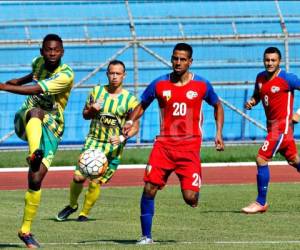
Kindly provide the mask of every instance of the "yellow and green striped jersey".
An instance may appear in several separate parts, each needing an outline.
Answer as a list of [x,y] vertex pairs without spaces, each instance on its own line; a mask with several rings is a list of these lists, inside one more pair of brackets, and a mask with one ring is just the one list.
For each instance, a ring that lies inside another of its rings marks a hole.
[[40,108],[46,111],[46,113],[43,122],[44,126],[48,127],[53,133],[56,137],[61,138],[64,130],[64,110],[67,104],[68,99],[73,85],[74,76],[74,72],[68,65],[61,62],[58,68],[53,72],[49,72],[45,67],[45,62],[43,57],[38,57],[33,59],[32,66],[33,81],[40,85],[43,90],[43,94],[29,96],[22,105],[21,109],[30,109],[34,107]]
[[91,119],[90,129],[83,149],[94,148],[98,148],[102,150],[106,155],[109,160],[114,159],[120,159],[125,143],[122,143],[116,146],[109,143],[109,138],[114,135],[121,135],[123,126],[129,113],[139,104],[135,96],[123,88],[121,93],[117,95],[112,95],[107,92],[107,85],[105,86],[97,86],[92,89],[86,101],[86,105],[90,105],[91,102],[97,102],[101,104],[101,108],[96,118]]

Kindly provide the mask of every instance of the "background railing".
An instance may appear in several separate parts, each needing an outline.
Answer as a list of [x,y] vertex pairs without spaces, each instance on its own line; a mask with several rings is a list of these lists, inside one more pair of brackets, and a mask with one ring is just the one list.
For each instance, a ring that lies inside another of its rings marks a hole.
[[[133,1],[0,1],[1,12],[0,17],[0,82],[25,75],[29,72],[32,59],[39,54],[39,50],[42,39],[47,33],[57,33],[63,38],[65,49],[64,61],[70,65],[76,73],[75,84],[66,111],[66,128],[62,144],[82,144],[88,130],[89,122],[83,120],[81,115],[84,102],[90,88],[97,84],[105,84],[107,80],[105,74],[107,64],[112,59],[116,58],[125,62],[127,69],[126,87],[138,96],[148,83],[160,75],[170,71],[170,58],[173,47],[177,42],[189,42],[194,48],[192,71],[210,80],[225,104],[225,119],[224,136],[227,141],[245,141],[249,142],[263,139],[265,134],[262,128],[265,122],[264,113],[260,105],[250,112],[243,109],[243,104],[251,95],[256,74],[263,69],[262,56],[264,49],[269,46],[277,46],[283,54],[282,67],[289,71],[300,75],[300,4],[296,1],[153,1]],[[14,114],[24,100],[23,96],[0,92],[0,146],[24,145],[13,133],[13,120]],[[141,120],[141,129],[139,135],[130,142],[138,144],[152,142],[159,128],[157,103],[153,103]],[[213,140],[215,130],[212,109],[204,104],[204,141]],[[300,105],[296,92],[295,109]],[[298,139],[300,135],[296,126],[295,134]]]

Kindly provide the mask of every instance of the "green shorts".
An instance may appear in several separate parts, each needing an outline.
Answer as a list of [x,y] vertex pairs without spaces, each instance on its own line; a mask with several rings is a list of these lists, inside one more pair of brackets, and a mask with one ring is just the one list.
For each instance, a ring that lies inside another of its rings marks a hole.
[[[54,135],[43,123],[42,125],[42,135],[40,143],[39,149],[43,150],[44,154],[44,159],[43,157],[42,163],[48,168],[49,168],[53,160],[55,154],[57,150],[60,139],[55,136]],[[17,113],[16,113],[14,121],[15,129],[15,131],[18,137],[23,140],[27,141],[25,129],[26,123],[26,115],[29,110],[20,109]]]
[[[98,178],[93,180],[97,182],[97,181],[101,184],[107,183],[112,177],[117,169],[120,162],[121,161],[117,158],[108,158],[108,167],[106,171],[102,176]],[[77,175],[82,176],[81,171],[80,173],[78,163],[75,168],[75,175]]]

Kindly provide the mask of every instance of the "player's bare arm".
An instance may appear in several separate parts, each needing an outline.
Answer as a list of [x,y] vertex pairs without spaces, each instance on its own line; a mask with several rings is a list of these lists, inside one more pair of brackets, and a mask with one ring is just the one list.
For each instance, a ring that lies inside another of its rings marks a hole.
[[131,137],[132,137],[137,134],[137,133],[139,129],[139,122],[137,119],[133,124],[129,132],[125,135],[115,136],[111,136],[109,139],[110,143],[114,145],[119,145],[120,143],[124,143],[125,141]]
[[43,91],[40,85],[36,84],[36,85],[23,86],[8,84],[0,84],[0,90],[1,90],[17,94],[24,95],[35,95],[43,93]]
[[101,107],[99,104],[100,103],[95,102],[97,103],[93,103],[85,105],[84,109],[83,110],[83,118],[87,120],[89,120],[95,118],[99,111],[100,111]]
[[245,107],[247,110],[251,110],[252,108],[253,107],[258,104],[260,99],[259,98],[259,94],[257,90],[255,90],[251,98],[245,103]]
[[222,133],[224,121],[224,110],[221,102],[219,100],[214,106],[214,113],[216,125],[216,129],[215,146],[217,151],[223,151],[225,146],[224,145],[223,136],[222,138]]
[[14,79],[9,80],[5,82],[5,84],[16,85],[21,85],[32,82],[33,80],[33,74],[31,73],[27,75],[26,76]]
[[[130,134],[134,133],[134,123],[144,114],[145,110],[145,109],[141,103],[140,103],[133,111],[129,116],[129,117],[123,128],[123,133],[125,136],[129,136]],[[137,132],[136,130],[135,134]]]

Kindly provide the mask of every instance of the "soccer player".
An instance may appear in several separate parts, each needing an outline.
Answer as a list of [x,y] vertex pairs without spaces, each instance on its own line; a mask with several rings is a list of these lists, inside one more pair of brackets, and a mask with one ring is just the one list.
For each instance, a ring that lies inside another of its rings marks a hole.
[[[109,164],[105,174],[97,179],[89,180],[89,185],[85,197],[82,209],[76,221],[82,222],[87,221],[91,209],[97,200],[100,194],[100,186],[108,182],[112,177],[117,169],[127,139],[135,135],[138,130],[138,122],[135,122],[133,128],[127,136],[122,135],[122,128],[126,121],[130,112],[138,105],[137,99],[129,92],[123,88],[122,84],[126,75],[125,66],[122,61],[114,60],[109,63],[107,70],[107,76],[109,84],[104,86],[97,86],[93,88],[88,97],[83,112],[84,119],[91,120],[90,129],[85,142],[82,152],[88,149],[100,149],[106,154]],[[83,189],[83,185],[87,178],[82,175],[76,165],[73,179],[70,184],[69,203],[66,207],[59,212],[56,218],[59,221],[64,221],[73,213],[78,209],[78,199]]]
[[[9,80],[4,84],[0,84],[0,90],[11,92],[16,94],[29,95],[15,116],[15,130],[18,137],[27,141],[29,145],[29,154],[27,161],[29,165],[28,178],[28,189],[25,195],[25,205],[22,225],[18,235],[28,248],[38,248],[39,244],[35,239],[31,233],[31,225],[40,203],[42,182],[54,157],[60,140],[64,130],[64,112],[73,84],[74,74],[72,69],[61,61],[64,53],[63,42],[61,38],[55,34],[49,34],[44,37],[40,51],[41,56],[33,59],[31,73],[21,78]],[[24,85],[32,81],[33,85]]]
[[154,201],[157,191],[161,189],[165,186],[169,176],[174,170],[178,177],[181,185],[181,191],[185,202],[192,207],[196,207],[198,203],[201,180],[201,169],[200,152],[202,137],[202,132],[201,127],[203,119],[202,108],[203,100],[214,107],[214,113],[216,125],[216,129],[215,146],[218,151],[224,150],[224,145],[222,137],[222,131],[224,120],[224,113],[222,105],[211,84],[205,79],[189,71],[189,69],[193,61],[192,56],[193,51],[191,45],[184,43],[179,43],[174,47],[171,59],[173,72],[161,76],[150,83],[141,96],[141,101],[131,114],[127,123],[124,127],[124,134],[131,130],[131,124],[141,117],[147,108],[154,99],[157,99],[160,109],[161,121],[160,134],[156,139],[145,170],[144,177],[145,184],[140,203],[141,214],[140,218],[141,222],[142,238],[136,244],[149,244],[153,243],[151,230],[155,204]]
[[246,109],[250,110],[261,101],[264,108],[267,120],[267,129],[268,133],[264,142],[258,152],[256,159],[257,169],[257,187],[258,193],[256,201],[243,208],[242,212],[249,214],[262,213],[267,211],[268,205],[266,201],[267,197],[268,186],[270,179],[268,163],[273,157],[278,152],[283,155],[289,164],[300,171],[300,162],[293,134],[292,109],[293,111],[294,89],[300,89],[300,81],[295,74],[288,73],[280,68],[281,54],[278,48],[274,47],[269,47],[264,52],[263,58],[265,70],[257,75],[254,91],[252,97],[245,104]]

